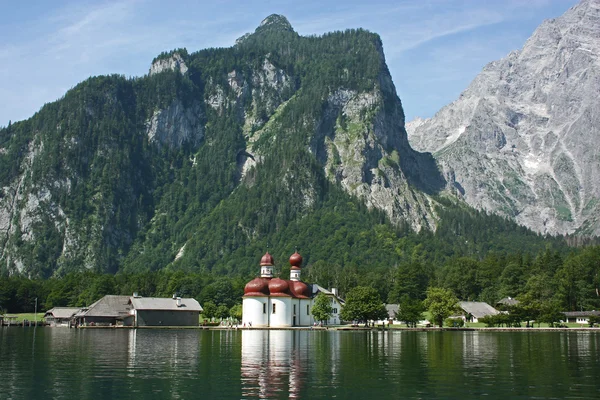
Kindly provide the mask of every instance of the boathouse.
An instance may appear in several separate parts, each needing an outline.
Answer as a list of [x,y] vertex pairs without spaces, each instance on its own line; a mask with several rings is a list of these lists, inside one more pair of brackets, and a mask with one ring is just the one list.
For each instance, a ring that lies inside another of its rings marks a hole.
[[125,325],[137,326],[198,326],[199,322],[199,315],[203,310],[198,301],[192,298],[183,298],[174,296],[171,298],[165,298],[143,297],[135,295],[129,298],[129,305],[131,317],[125,321]]
[[54,307],[46,312],[43,317],[46,323],[51,326],[69,326],[70,323],[74,315],[81,310],[81,308],[75,307]]
[[129,301],[130,296],[107,295],[88,307],[84,307],[74,315],[75,324],[82,326],[110,326],[123,325],[123,320],[130,315],[131,306]]
[[18,316],[5,314],[6,315],[0,316],[0,322],[1,322],[0,326],[4,325],[5,326],[17,325]]

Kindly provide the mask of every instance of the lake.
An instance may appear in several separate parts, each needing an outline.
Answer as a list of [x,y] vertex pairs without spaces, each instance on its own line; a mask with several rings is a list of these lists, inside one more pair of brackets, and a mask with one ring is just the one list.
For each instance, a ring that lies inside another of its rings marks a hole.
[[0,328],[0,399],[99,399],[152,398],[162,399],[317,398],[462,398],[600,398],[600,332],[412,332],[408,331],[376,332],[365,331],[161,330],[34,328]]

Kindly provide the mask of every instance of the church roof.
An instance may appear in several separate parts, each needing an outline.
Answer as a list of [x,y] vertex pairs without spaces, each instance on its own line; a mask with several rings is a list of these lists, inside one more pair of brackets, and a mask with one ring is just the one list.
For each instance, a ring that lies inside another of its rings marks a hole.
[[305,283],[301,281],[286,280],[278,278],[264,278],[260,277],[248,282],[244,290],[244,297],[274,296],[279,297],[306,298],[312,298],[309,286]]
[[267,252],[266,252],[261,259],[260,264],[262,266],[273,266],[274,264],[274,260],[272,256],[272,255]]

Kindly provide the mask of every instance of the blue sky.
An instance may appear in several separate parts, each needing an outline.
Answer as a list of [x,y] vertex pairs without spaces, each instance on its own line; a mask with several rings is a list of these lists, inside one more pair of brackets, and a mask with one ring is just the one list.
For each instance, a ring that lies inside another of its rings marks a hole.
[[0,126],[30,117],[45,103],[58,99],[70,88],[90,76],[114,73],[137,77],[147,73],[152,59],[162,51],[185,46],[190,53],[207,47],[229,47],[240,36],[255,29],[266,16],[273,13],[284,14],[300,35],[321,34],[329,31],[362,27],[381,35],[388,65],[409,121],[417,116],[430,117],[443,106],[456,99],[486,63],[500,58],[521,46],[543,20],[558,17],[578,1],[572,0],[434,0],[412,1],[397,0],[343,1],[310,0],[298,1],[233,1],[225,0],[203,1],[166,1],[144,0],[118,1],[53,1],[37,0],[22,2],[0,0],[3,16],[0,31]]

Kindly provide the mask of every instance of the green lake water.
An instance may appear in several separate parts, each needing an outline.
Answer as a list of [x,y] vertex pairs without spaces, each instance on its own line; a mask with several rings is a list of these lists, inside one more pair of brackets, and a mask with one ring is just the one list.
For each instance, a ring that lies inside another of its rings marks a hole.
[[600,332],[453,332],[279,331],[125,330],[0,327],[0,399],[143,399],[338,398],[343,399],[440,398],[472,399],[484,397],[492,399],[539,398],[600,398]]

